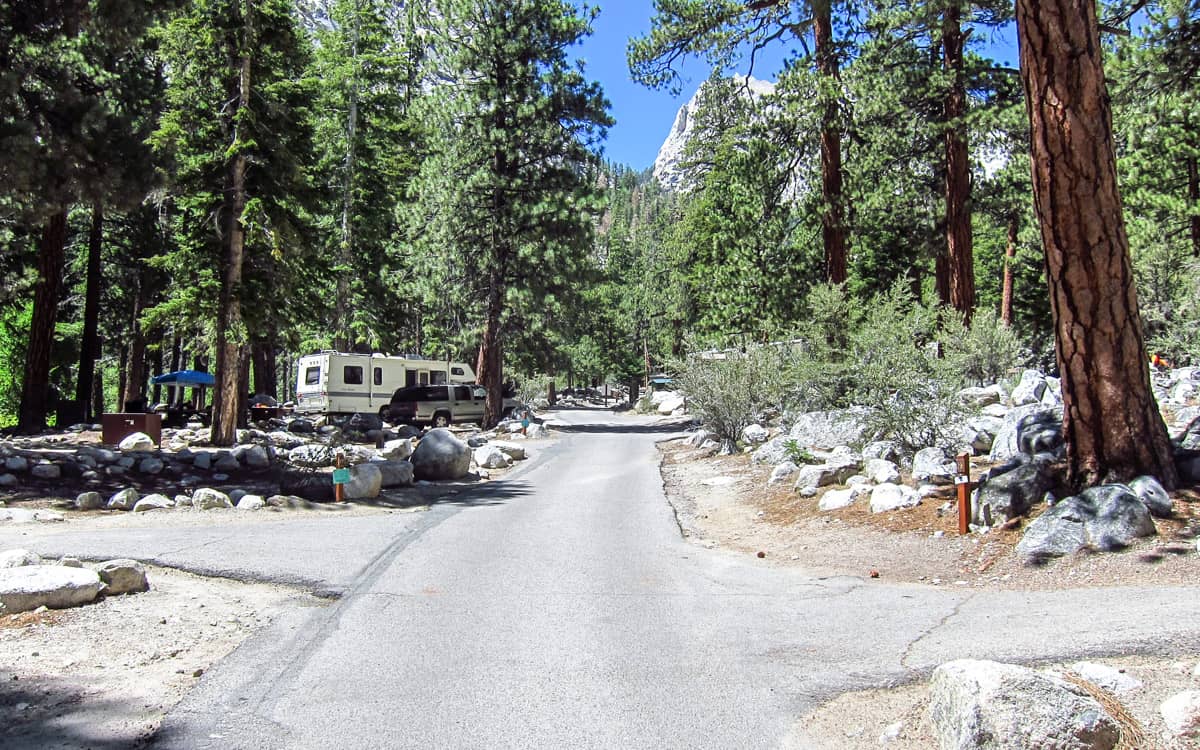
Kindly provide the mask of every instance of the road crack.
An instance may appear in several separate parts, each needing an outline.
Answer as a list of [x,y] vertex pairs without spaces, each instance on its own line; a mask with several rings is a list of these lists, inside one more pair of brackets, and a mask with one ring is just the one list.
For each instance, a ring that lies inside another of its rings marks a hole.
[[917,645],[947,624],[950,620],[958,615],[964,605],[972,601],[977,594],[973,592],[968,594],[954,605],[949,612],[910,641],[901,656],[899,663],[901,667],[913,674],[920,674],[923,670],[910,666],[908,663],[913,651]]

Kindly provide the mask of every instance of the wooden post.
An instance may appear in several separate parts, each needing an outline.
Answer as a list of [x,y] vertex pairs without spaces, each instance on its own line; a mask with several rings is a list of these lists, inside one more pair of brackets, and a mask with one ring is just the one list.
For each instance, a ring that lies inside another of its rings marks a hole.
[[[344,485],[341,483],[335,483],[335,502],[339,503],[344,502],[344,498],[343,494],[344,490]],[[343,452],[337,451],[335,459],[335,470],[339,470],[345,467],[345,456]]]
[[958,526],[960,535],[965,535],[969,533],[969,526],[971,509],[970,504],[970,496],[973,486],[970,477],[971,468],[970,463],[971,454],[963,451],[956,456],[958,475],[956,479],[956,486],[958,506]]

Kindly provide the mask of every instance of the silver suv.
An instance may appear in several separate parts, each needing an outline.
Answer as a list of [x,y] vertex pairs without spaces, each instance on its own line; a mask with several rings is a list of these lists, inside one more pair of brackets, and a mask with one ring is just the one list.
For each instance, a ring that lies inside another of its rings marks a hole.
[[[396,390],[387,406],[380,409],[380,417],[388,422],[443,427],[458,423],[482,421],[485,411],[486,389],[478,385],[435,385],[404,387]],[[507,418],[518,404],[513,399],[505,398],[503,404],[503,416]]]

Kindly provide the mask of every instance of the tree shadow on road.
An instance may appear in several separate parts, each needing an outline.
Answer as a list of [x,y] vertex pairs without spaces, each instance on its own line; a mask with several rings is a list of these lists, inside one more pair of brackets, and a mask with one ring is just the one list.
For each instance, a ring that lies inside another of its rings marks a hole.
[[[93,748],[97,750],[116,750],[138,746],[142,740],[141,733],[150,729],[148,720],[138,732],[138,719],[145,718],[132,714],[128,707],[110,699],[100,699],[90,696],[86,687],[68,678],[58,678],[45,675],[27,676],[19,681],[5,673],[0,681],[0,726],[4,734],[2,745],[7,748],[44,748],[48,747]],[[113,722],[111,717],[125,714],[129,721]]]
[[471,481],[440,482],[408,487],[395,491],[386,491],[377,498],[370,500],[356,500],[356,504],[387,508],[404,509],[438,505],[455,505],[467,507],[498,505],[529,495],[532,491],[529,485],[521,481],[485,482]]
[[589,424],[555,425],[553,429],[566,433],[603,434],[645,434],[649,435],[677,433],[688,429],[691,423],[687,421],[681,420],[664,423],[648,424]]

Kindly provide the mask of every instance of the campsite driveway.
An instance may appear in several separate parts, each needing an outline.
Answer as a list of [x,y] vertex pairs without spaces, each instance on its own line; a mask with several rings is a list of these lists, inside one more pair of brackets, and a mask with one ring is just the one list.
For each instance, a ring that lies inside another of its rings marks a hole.
[[[592,747],[769,747],[787,745],[796,717],[839,692],[912,680],[948,659],[966,657],[1024,661],[1199,648],[1200,588],[1095,589],[1053,592],[992,592],[890,584],[854,577],[819,578],[774,563],[685,543],[663,492],[653,443],[671,430],[650,419],[585,411],[556,414],[576,426],[507,479],[465,491],[420,513],[271,525],[271,538],[239,539],[240,528],[217,529],[207,542],[106,531],[104,555],[119,554],[218,572],[247,543],[256,551],[235,563],[240,577],[295,581],[344,593],[332,606],[290,609],[210,671],[164,722],[155,746],[201,748]],[[83,538],[63,542],[78,554],[90,554]]]

